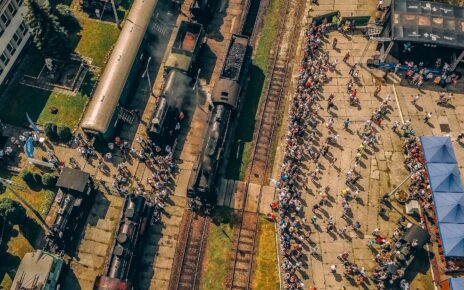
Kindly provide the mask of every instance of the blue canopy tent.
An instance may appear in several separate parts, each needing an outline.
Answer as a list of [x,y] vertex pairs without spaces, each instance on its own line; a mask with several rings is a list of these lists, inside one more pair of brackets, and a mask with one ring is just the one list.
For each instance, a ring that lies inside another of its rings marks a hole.
[[460,290],[464,289],[464,278],[451,278],[449,279],[450,289],[453,290]]
[[435,210],[438,222],[439,223],[451,223],[464,224],[464,192],[433,192],[433,198],[435,205]]
[[428,163],[457,163],[455,154],[453,149],[451,140],[449,137],[433,136],[422,136],[420,138],[423,150],[425,162]]
[[444,223],[439,223],[439,230],[443,246],[443,249],[445,257],[464,257],[464,224]]
[[464,192],[463,187],[461,181],[460,173],[457,164],[428,163],[426,165],[429,176],[429,180],[432,192]]

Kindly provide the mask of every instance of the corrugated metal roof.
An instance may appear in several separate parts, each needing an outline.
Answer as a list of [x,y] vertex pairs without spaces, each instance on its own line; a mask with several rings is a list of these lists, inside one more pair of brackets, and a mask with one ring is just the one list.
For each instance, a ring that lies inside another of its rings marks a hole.
[[79,192],[83,192],[89,180],[90,176],[91,175],[87,173],[77,169],[67,168],[63,168],[56,185],[57,186],[62,188],[74,190]]
[[106,132],[117,107],[119,100],[131,69],[133,65],[157,2],[157,0],[136,0],[133,4],[120,35],[117,41],[98,84],[92,99],[84,116],[81,127],[87,129],[102,133]]

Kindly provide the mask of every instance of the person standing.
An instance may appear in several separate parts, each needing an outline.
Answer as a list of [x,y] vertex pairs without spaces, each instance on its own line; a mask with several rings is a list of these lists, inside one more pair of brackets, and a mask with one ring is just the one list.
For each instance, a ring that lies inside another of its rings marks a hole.
[[343,60],[343,62],[346,62],[344,63],[348,62],[348,61],[350,57],[350,52],[347,52],[344,57]]
[[429,121],[432,116],[432,112],[428,112],[424,118],[424,123],[429,123]]
[[344,129],[347,130],[351,122],[349,118],[346,118],[343,123]]
[[417,100],[418,102],[421,96],[420,94],[416,94],[413,98],[413,102],[412,100],[413,105],[417,106],[415,105],[417,105]]

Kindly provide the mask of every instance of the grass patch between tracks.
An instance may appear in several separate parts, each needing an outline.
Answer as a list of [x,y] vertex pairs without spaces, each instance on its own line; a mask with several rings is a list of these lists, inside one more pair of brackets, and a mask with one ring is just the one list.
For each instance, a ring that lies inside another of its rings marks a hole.
[[256,117],[262,93],[265,86],[267,75],[267,68],[270,51],[277,37],[280,15],[283,4],[283,0],[270,1],[266,12],[262,28],[259,37],[250,71],[250,77],[246,93],[243,99],[242,110],[238,122],[237,130],[235,134],[227,170],[226,177],[230,179],[240,180],[244,180],[246,170],[251,160],[251,150]]
[[213,217],[213,221],[210,226],[210,229],[205,256],[204,257],[202,279],[200,286],[200,289],[205,290],[219,290],[226,289],[226,280],[229,270],[232,251],[231,251],[236,228],[238,222],[233,209],[221,207],[216,209]]
[[269,289],[267,290],[279,289],[279,277],[277,255],[276,249],[275,228],[274,223],[270,221],[264,216],[260,216],[258,238],[257,252],[255,258],[253,273],[253,288],[256,289]]

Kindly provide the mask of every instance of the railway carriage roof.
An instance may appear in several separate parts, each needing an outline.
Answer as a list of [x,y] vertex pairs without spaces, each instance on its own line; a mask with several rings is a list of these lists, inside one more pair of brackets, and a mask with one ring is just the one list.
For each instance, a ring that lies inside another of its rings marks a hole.
[[109,59],[85,114],[82,123],[82,128],[93,130],[102,133],[106,132],[115,111],[138,52],[156,5],[157,0],[136,0],[132,5],[131,9]]

